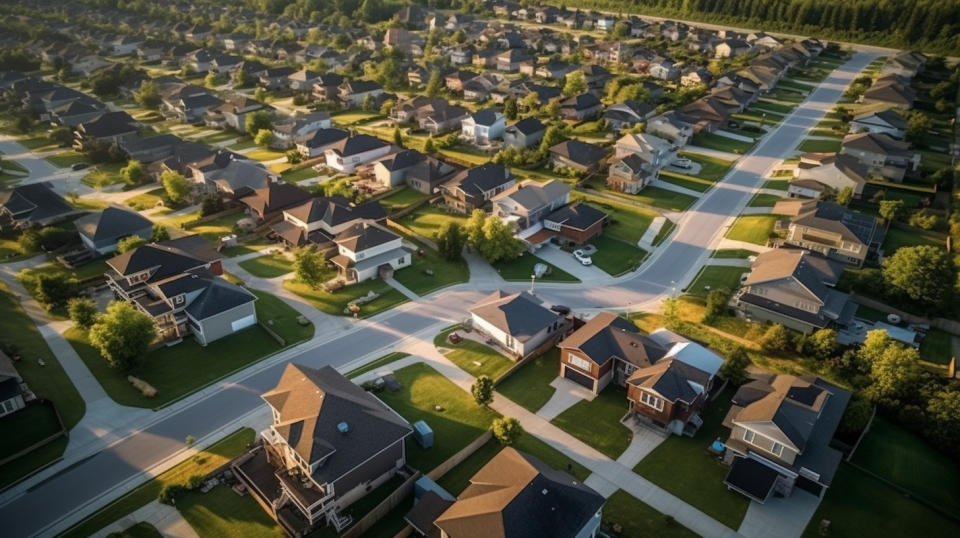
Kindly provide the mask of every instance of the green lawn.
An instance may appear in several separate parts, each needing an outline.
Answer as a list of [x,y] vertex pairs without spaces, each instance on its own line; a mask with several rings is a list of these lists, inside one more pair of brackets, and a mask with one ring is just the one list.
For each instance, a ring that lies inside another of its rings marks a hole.
[[[19,374],[38,397],[48,399],[56,405],[65,426],[69,429],[79,422],[85,411],[85,403],[40,334],[37,327],[24,311],[5,284],[0,281],[0,339],[6,346],[13,346],[23,359],[15,365]],[[0,467],[0,488],[3,488],[60,457],[66,446],[66,438]],[[43,358],[46,366],[40,366],[36,360]]]
[[279,298],[269,293],[254,289],[248,288],[250,292],[257,296],[256,309],[258,320],[267,326],[285,340],[287,346],[312,338],[315,329],[313,323],[308,321],[305,325],[298,324],[299,313]]
[[83,183],[93,188],[102,188],[114,185],[124,184],[124,180],[120,175],[120,169],[124,167],[125,163],[109,163],[96,166],[81,179]]
[[953,355],[952,348],[952,336],[944,331],[936,328],[930,328],[921,342],[920,351],[922,360],[932,363],[945,365],[949,363]]
[[695,176],[713,182],[718,181],[724,177],[735,163],[735,161],[722,159],[717,157],[691,152],[682,151],[677,153],[679,156],[686,157],[700,165],[701,169]]
[[619,457],[628,446],[632,437],[632,432],[619,421],[627,412],[626,390],[612,384],[606,388],[592,401],[582,400],[565,411],[550,422],[612,459]]
[[84,154],[74,151],[65,151],[65,152],[46,157],[46,160],[55,166],[62,168],[67,168],[77,163],[87,162],[86,156]]
[[780,196],[769,194],[759,193],[754,195],[748,203],[747,207],[772,207],[783,198]]
[[637,247],[635,243],[628,243],[612,237],[607,234],[603,234],[590,242],[597,247],[597,252],[591,256],[594,265],[612,276],[618,276],[630,271],[636,270],[647,255],[646,251]]
[[16,238],[0,237],[0,262],[4,263],[11,261],[15,261],[28,256],[36,254],[36,252],[23,252]]
[[396,192],[379,200],[380,203],[385,209],[389,213],[406,208],[428,197],[428,195],[407,187],[404,187]]
[[220,485],[208,492],[193,491],[186,493],[177,499],[177,509],[199,536],[204,537],[267,538],[284,538],[286,535],[282,529],[258,504],[249,494],[241,496],[225,485]]
[[120,404],[136,407],[155,408],[179,399],[239,369],[247,366],[280,349],[280,344],[259,326],[254,326],[211,343],[204,347],[191,337],[171,347],[162,347],[147,354],[142,364],[131,373],[137,377],[144,380],[158,390],[157,395],[151,398],[145,397],[126,380],[126,373],[110,367],[99,351],[90,345],[85,331],[75,328],[68,329],[64,335],[112,399]]
[[381,115],[374,112],[369,112],[355,109],[353,110],[348,110],[331,114],[331,118],[334,124],[345,126],[360,122],[368,121],[380,117]]
[[549,385],[559,374],[559,349],[552,348],[547,352],[534,358],[528,359],[525,364],[497,385],[496,389],[499,393],[535,414],[552,396],[556,389]]
[[129,198],[125,202],[126,205],[138,211],[141,211],[159,206],[165,204],[166,196],[165,188],[158,188]]
[[254,276],[262,278],[273,278],[288,274],[293,271],[293,262],[286,253],[281,252],[268,254],[239,262],[239,266]]
[[[608,221],[604,231],[604,235],[635,245],[643,236],[653,219],[661,215],[657,212],[649,209],[626,203],[620,203],[608,199],[587,195],[585,198],[590,205],[608,214]],[[651,187],[640,192],[645,194]]]
[[411,214],[400,220],[400,224],[410,229],[415,233],[421,236],[429,239],[433,239],[434,235],[441,227],[445,222],[455,222],[465,226],[467,220],[466,217],[447,213],[435,207],[429,206],[425,206],[418,209]]
[[37,402],[32,402],[22,409],[16,412],[0,418],[0,431],[9,432],[16,432],[16,435],[10,435],[0,436],[0,459],[9,457],[61,431],[61,427],[53,406]]
[[727,232],[726,237],[732,240],[738,240],[763,246],[766,245],[767,241],[772,233],[776,222],[781,218],[775,215],[742,215],[736,219],[734,223]]
[[806,139],[799,144],[796,151],[805,152],[836,152],[840,150],[841,140],[839,139],[822,140],[818,139]]
[[778,190],[787,191],[789,187],[789,180],[778,180],[768,180],[763,184],[762,188],[767,189],[771,189]]
[[25,167],[13,160],[5,159],[7,160],[0,160],[0,168],[6,171],[16,171],[25,174],[29,173]]
[[436,290],[452,285],[469,281],[469,268],[465,260],[458,256],[458,260],[454,261],[449,260],[442,256],[435,250],[426,245],[422,244],[411,237],[405,237],[406,241],[412,243],[418,247],[418,252],[412,253],[412,264],[408,267],[395,272],[394,278],[401,284],[420,296],[424,296]]
[[[234,233],[234,228],[237,221],[247,216],[240,211],[228,214],[209,221],[204,222],[189,228],[189,233],[199,234],[209,241],[218,244],[221,237]],[[187,220],[192,220],[200,215],[188,218]]]
[[408,356],[408,353],[400,352],[392,352],[384,356],[374,360],[366,364],[347,373],[345,377],[352,379],[370,371],[374,370],[392,363]]
[[463,331],[459,325],[445,329],[435,336],[434,343],[440,352],[460,368],[475,377],[486,375],[495,380],[512,367],[516,363],[493,348],[466,338],[457,344],[451,344],[446,337],[455,330]]
[[905,247],[925,245],[934,246],[941,249],[946,249],[946,244],[945,240],[941,240],[917,233],[894,227],[890,227],[887,231],[884,239],[883,248],[885,256],[889,256],[901,247]]
[[308,166],[297,170],[288,170],[282,174],[281,178],[286,182],[295,183],[319,176],[313,168]]
[[427,364],[417,363],[398,370],[393,374],[403,387],[397,392],[383,391],[377,395],[394,410],[411,423],[424,419],[434,431],[434,444],[432,448],[424,450],[411,438],[407,441],[407,460],[411,466],[425,473],[431,470],[470,443],[486,431],[497,414],[490,409],[478,406],[470,395]]
[[675,172],[669,170],[665,170],[660,173],[660,179],[666,182],[688,189],[698,192],[705,192],[713,186],[713,182],[688,175]]
[[353,315],[345,310],[350,302],[366,295],[371,291],[380,295],[376,299],[360,306],[358,317],[368,317],[403,303],[409,300],[404,295],[382,280],[375,279],[347,286],[332,292],[328,292],[322,288],[314,289],[294,279],[288,279],[283,282],[283,286],[306,300],[317,309],[332,315]]
[[247,158],[258,161],[270,161],[284,157],[285,154],[281,152],[264,148],[258,148],[244,154]]
[[534,274],[534,269],[536,264],[543,264],[547,266],[548,270],[547,274],[536,280],[548,282],[581,282],[578,278],[570,274],[529,252],[525,252],[516,258],[511,260],[501,260],[492,265],[504,280],[526,282],[530,281],[530,277]]
[[739,287],[741,275],[750,270],[745,267],[737,267],[708,265],[703,268],[695,279],[686,290],[689,294],[700,296],[704,296],[711,290],[725,288],[732,292]]
[[247,139],[228,146],[228,149],[235,151],[246,150],[244,149],[254,148],[258,146],[252,139]]
[[725,259],[746,259],[757,254],[757,252],[745,249],[721,249],[713,252],[711,256],[712,258]]
[[728,433],[721,423],[732,403],[733,389],[728,389],[708,405],[701,416],[705,421],[694,437],[680,436],[671,436],[644,458],[633,470],[637,473],[732,529],[738,529],[745,514],[750,501],[741,494],[728,490],[723,481],[729,468],[721,463],[718,458],[707,452],[708,445],[717,438],[725,438]]
[[737,140],[712,133],[703,132],[695,135],[692,141],[694,145],[710,149],[732,153],[739,154],[745,153],[753,147],[754,143]]
[[[612,537],[629,537],[652,536],[659,538],[693,538],[699,536],[674,520],[668,520],[666,516],[623,490],[618,490],[608,498],[603,508],[603,527],[606,533]],[[619,534],[613,531],[613,525],[619,525],[622,530]]]
[[[198,474],[206,474],[214,471],[247,451],[249,446],[254,442],[256,435],[254,430],[246,428],[233,433],[194,456],[180,463],[153,479],[147,481],[93,514],[62,534],[62,538],[85,538],[145,505],[156,500],[162,488],[168,484],[185,484],[189,477]],[[257,506],[255,512],[264,513]]]
[[820,536],[820,521],[830,520],[830,536],[897,536],[916,536],[928,538],[951,537],[960,535],[960,524],[929,508],[907,497],[888,485],[842,462],[832,483],[818,509],[812,518],[803,534],[803,538],[816,538]]

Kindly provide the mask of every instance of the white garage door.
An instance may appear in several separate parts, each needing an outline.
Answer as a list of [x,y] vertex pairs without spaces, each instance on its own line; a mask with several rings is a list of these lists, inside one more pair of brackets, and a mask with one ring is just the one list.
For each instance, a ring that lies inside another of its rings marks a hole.
[[256,323],[256,317],[254,313],[248,316],[232,322],[232,331],[235,332],[253,325]]

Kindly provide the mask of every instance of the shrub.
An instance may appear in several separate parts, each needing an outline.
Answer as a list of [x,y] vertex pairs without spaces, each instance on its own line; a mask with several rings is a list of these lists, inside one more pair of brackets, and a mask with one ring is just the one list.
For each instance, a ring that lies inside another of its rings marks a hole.
[[166,505],[175,506],[176,498],[189,490],[186,487],[180,484],[166,484],[161,490],[158,496],[158,501]]
[[202,486],[206,479],[205,475],[198,474],[194,474],[189,477],[186,484],[187,489],[191,490],[195,490]]

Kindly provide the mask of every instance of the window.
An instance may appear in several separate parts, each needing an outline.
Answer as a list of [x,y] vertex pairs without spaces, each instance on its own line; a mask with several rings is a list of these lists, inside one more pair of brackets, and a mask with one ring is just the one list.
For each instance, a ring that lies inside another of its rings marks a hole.
[[771,452],[777,456],[781,456],[783,451],[783,445],[779,443],[775,442],[771,448]]
[[664,400],[661,399],[646,392],[641,392],[641,396],[640,398],[641,402],[659,411],[662,411],[664,406]]
[[572,354],[568,355],[568,363],[569,363],[578,368],[585,371],[590,371],[592,370],[590,362],[582,358]]
[[753,431],[749,430],[745,430],[744,432],[743,439],[745,442],[753,444],[754,442],[755,434]]

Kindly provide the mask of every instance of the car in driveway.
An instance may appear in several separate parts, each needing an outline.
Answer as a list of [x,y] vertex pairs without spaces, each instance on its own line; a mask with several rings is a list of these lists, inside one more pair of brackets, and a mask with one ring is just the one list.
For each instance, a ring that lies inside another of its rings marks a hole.
[[672,162],[674,167],[682,169],[688,169],[692,168],[693,164],[692,160],[688,158],[684,157],[680,157]]
[[584,266],[588,266],[592,265],[592,259],[590,255],[585,252],[585,249],[578,249],[573,252],[573,256]]
[[76,171],[82,170],[88,168],[89,164],[85,162],[78,162],[71,165],[71,170]]

